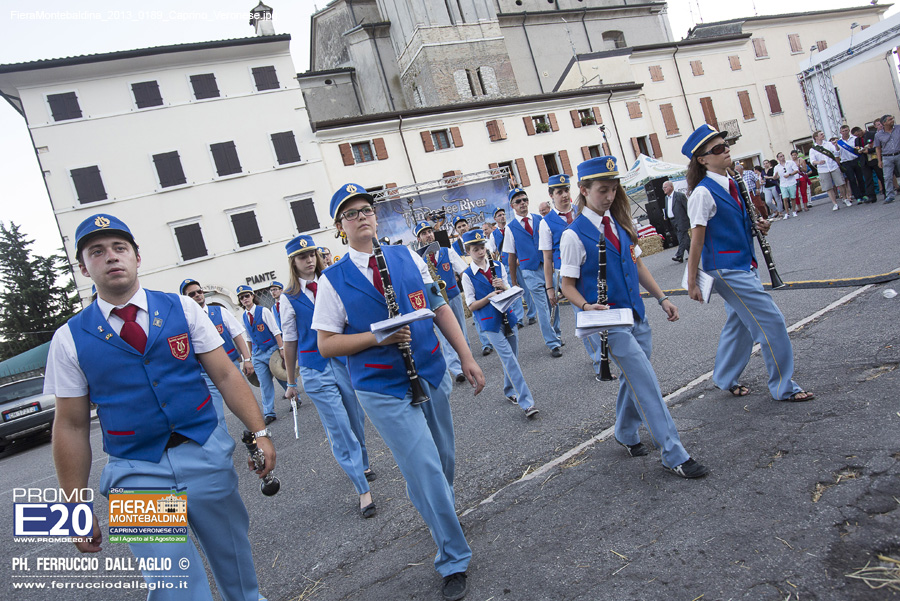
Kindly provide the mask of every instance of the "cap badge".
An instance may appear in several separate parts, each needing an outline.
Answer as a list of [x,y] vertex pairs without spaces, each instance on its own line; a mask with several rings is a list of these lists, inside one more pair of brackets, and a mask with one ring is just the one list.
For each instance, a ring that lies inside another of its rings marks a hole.
[[97,227],[102,228],[109,227],[110,223],[109,219],[103,216],[99,216],[95,219],[94,223]]
[[606,167],[608,171],[612,171],[615,170],[615,164],[614,160],[611,158],[609,159],[608,159],[606,163]]
[[301,239],[299,243],[302,248],[305,248],[308,244],[306,240],[305,239]]
[[482,237],[481,233],[476,232],[475,237],[476,240],[481,240],[482,238]]
[[560,180],[559,178],[560,183],[566,183],[566,179],[565,176],[560,176]]
[[347,185],[346,189],[347,193],[352,194],[356,193],[357,192],[357,188],[355,185],[351,184]]

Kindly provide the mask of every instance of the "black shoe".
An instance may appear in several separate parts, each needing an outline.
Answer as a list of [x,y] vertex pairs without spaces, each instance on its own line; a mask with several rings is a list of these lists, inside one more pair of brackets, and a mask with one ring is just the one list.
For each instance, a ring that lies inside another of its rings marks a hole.
[[374,502],[373,502],[368,505],[364,507],[360,508],[360,515],[365,519],[373,518],[376,514],[377,510],[376,506]]
[[648,448],[640,442],[636,444],[632,445],[628,445],[619,441],[616,438],[616,442],[622,446],[625,447],[630,457],[638,457],[648,455],[650,452]]
[[551,356],[557,358],[562,356],[562,351],[561,353],[560,347],[554,347],[551,351]]
[[266,426],[267,426],[273,422],[277,419],[275,415],[268,415],[267,417],[266,415],[264,422]]
[[466,377],[464,374],[460,373],[455,376],[455,379],[457,383],[461,383],[466,381]]
[[465,597],[468,589],[467,584],[467,577],[465,572],[458,572],[444,577],[441,590],[443,598],[448,601],[457,601]]
[[566,343],[564,341],[560,340],[560,347],[565,346]]
[[709,473],[709,469],[690,458],[687,461],[673,468],[668,468],[674,473],[684,478],[690,479],[703,477]]
[[679,263],[683,263],[683,258],[677,257],[672,257],[672,260]]
[[507,396],[506,398],[510,403],[514,405],[518,405],[518,401],[516,396],[512,395],[513,396]]
[[377,474],[372,470],[370,469],[366,471],[365,470],[364,475],[367,481],[370,482],[375,481],[377,478]]
[[536,317],[532,317],[528,319],[528,325],[533,325],[537,322]]
[[525,327],[524,323],[520,322],[517,323],[517,328],[519,329],[523,329]]
[[493,348],[489,347],[484,347],[482,350],[482,354],[483,356],[487,356],[491,354],[493,352]]
[[526,418],[531,419],[535,417],[539,412],[539,410],[534,406],[531,407],[525,410],[525,414]]

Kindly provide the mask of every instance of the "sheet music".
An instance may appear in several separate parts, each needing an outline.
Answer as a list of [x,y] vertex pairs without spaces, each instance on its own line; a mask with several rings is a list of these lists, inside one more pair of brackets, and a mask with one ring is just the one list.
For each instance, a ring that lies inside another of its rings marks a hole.
[[410,313],[404,314],[371,324],[370,328],[379,343],[389,337],[403,327],[417,321],[434,317],[434,313],[430,309],[424,308]]
[[580,339],[607,330],[614,330],[632,327],[634,324],[633,312],[630,308],[624,309],[611,309],[599,311],[579,311],[576,318],[576,334]]
[[[714,278],[702,270],[698,269],[697,273],[696,282],[701,291],[703,300],[705,303],[709,303],[714,282]],[[683,275],[682,286],[685,290],[688,290],[688,268],[686,267]]]
[[496,295],[490,299],[490,302],[493,307],[502,313],[506,313],[514,302],[523,296],[524,290],[518,286],[513,286],[508,289]]

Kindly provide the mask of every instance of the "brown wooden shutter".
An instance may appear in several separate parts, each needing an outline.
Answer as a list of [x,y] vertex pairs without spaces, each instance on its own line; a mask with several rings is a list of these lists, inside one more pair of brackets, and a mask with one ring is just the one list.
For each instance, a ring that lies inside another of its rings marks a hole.
[[533,121],[532,117],[528,116],[522,118],[523,120],[527,135],[530,136],[535,135],[535,130]]
[[630,138],[632,146],[635,156],[635,157],[639,156],[641,153],[640,147],[638,141],[639,140],[635,137]]
[[517,158],[515,161],[520,180],[519,183],[520,187],[526,187],[530,186],[530,179],[528,176],[525,162],[523,158]]
[[559,155],[563,172],[564,173],[571,176],[573,172],[569,159],[568,154],[566,150],[560,150],[558,153]]
[[757,58],[761,58],[768,57],[768,55],[764,38],[754,38],[752,41],[754,49],[755,54]]
[[535,160],[538,170],[540,179],[543,183],[547,183],[549,180],[549,175],[543,155],[535,155]]
[[866,24],[861,26],[861,30],[864,30],[870,27],[870,25]]
[[490,120],[486,124],[488,131],[490,141],[496,141],[500,139],[496,120]]
[[639,102],[635,101],[626,102],[626,106],[628,110],[630,120],[640,118],[642,114]]
[[581,149],[583,160],[588,160],[591,158],[589,146],[582,146]]
[[825,40],[821,40],[816,42],[817,47],[819,52],[821,52],[825,50],[828,46],[826,41]]
[[397,197],[399,194],[397,190],[397,183],[392,182],[390,183],[386,183],[384,187],[388,192],[388,197]]
[[355,162],[350,143],[343,143],[338,145],[343,162],[345,166],[355,165]]
[[654,157],[658,159],[662,158],[662,153],[657,133],[651,133],[649,136],[652,150]]
[[711,97],[705,97],[700,99],[701,106],[703,113],[705,122],[718,130],[718,125],[714,108],[712,102]]
[[434,145],[430,131],[422,131],[420,133],[424,148],[425,152],[429,153],[434,151]]
[[797,53],[802,52],[802,47],[800,41],[799,34],[789,34],[788,37],[789,39],[790,49],[792,53]]
[[602,148],[604,156],[611,156],[611,151],[610,147],[608,143],[604,142],[602,145]]
[[673,107],[671,103],[660,105],[660,109],[664,122],[667,135],[674,135],[679,133],[679,131],[675,117]]
[[377,160],[384,160],[388,158],[388,154],[386,148],[383,138],[375,138],[373,141],[376,156]]
[[555,116],[555,113],[549,113],[548,116],[549,121],[551,130],[552,131],[554,132],[559,131],[559,126],[557,120]]
[[741,66],[740,57],[736,55],[733,55],[728,57],[731,70],[734,71],[741,70]]
[[651,80],[655,82],[663,81],[664,78],[661,66],[657,65],[649,66],[650,76],[651,74]]
[[458,127],[451,127],[450,132],[453,142],[454,147],[463,147],[463,142],[460,131]]
[[699,76],[704,74],[702,66],[702,60],[694,60],[689,62],[694,76]]
[[[489,169],[491,170],[495,170],[499,169],[499,164],[497,163],[490,163],[489,165]],[[500,177],[495,175],[491,178],[493,179],[497,179]]]
[[578,128],[582,127],[580,115],[578,110],[570,110],[570,116],[572,120],[573,127]]
[[592,107],[592,111],[595,121],[596,124],[598,125],[603,123],[600,108],[595,106],[596,107]]
[[782,109],[778,95],[777,90],[775,85],[769,85],[764,87],[765,88],[768,99],[770,106],[770,110],[771,114],[775,114],[782,113]]
[[505,130],[504,124],[502,120],[499,119],[495,121],[499,140],[503,140],[507,139],[507,134]]
[[741,107],[743,115],[743,119],[746,120],[753,119],[754,115],[750,98],[748,91],[738,91],[737,93]]

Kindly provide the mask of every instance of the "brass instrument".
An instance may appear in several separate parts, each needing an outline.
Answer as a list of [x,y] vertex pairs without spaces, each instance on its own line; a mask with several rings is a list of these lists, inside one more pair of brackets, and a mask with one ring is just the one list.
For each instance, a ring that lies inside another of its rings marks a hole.
[[729,168],[728,173],[736,185],[747,209],[747,213],[750,219],[751,233],[756,237],[761,249],[765,263],[769,271],[772,289],[776,289],[783,288],[785,285],[778,273],[775,264],[770,245],[768,244],[766,236],[757,228],[756,223],[759,217],[742,177],[736,175],[734,171]]
[[436,266],[436,261],[437,249],[440,247],[435,242],[425,248],[425,261],[430,274],[434,283],[438,285],[440,293],[446,304],[449,304],[449,300],[446,292],[447,284],[439,277]]
[[[502,312],[502,316],[503,332],[505,337],[509,337],[512,336],[513,332],[512,328],[509,322],[508,316],[506,312]],[[488,261],[488,266],[491,276],[492,280],[498,277],[495,270],[494,262],[489,258]],[[501,288],[497,288],[498,290],[502,290]]]
[[[598,296],[597,303],[606,305],[608,303],[606,277],[606,245],[604,233],[601,231],[598,246],[599,255],[598,290]],[[608,332],[604,330],[600,333],[601,341],[601,351],[600,376],[601,381],[612,381],[614,379],[611,373],[610,364],[608,353]]]
[[[392,285],[390,275],[382,249],[377,237],[372,238],[373,251],[381,279],[390,319],[401,315],[395,291]],[[430,400],[423,387],[418,375],[412,350],[409,341],[397,344],[405,365],[410,382],[412,394],[411,405],[416,406]]]

